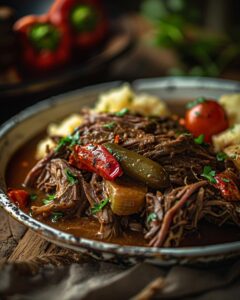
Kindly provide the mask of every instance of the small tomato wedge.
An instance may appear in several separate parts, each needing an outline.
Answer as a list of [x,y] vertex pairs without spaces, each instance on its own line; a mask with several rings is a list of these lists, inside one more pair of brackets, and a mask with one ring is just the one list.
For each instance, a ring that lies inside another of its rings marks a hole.
[[96,144],[88,144],[84,146],[74,146],[74,150],[69,159],[69,163],[77,167],[77,168],[86,170],[97,174],[110,181],[111,181],[123,174],[123,172],[118,162],[115,158],[104,146]]
[[29,198],[29,193],[24,190],[18,189],[8,190],[8,195],[11,200],[21,208],[23,208],[27,207]]
[[212,136],[221,132],[225,130],[229,127],[229,123],[225,112],[222,106],[213,100],[205,100],[204,98],[200,98],[204,100],[198,102],[197,100],[193,102],[192,107],[186,111],[185,120],[185,127],[196,137],[203,134],[205,138],[205,142],[211,142]]

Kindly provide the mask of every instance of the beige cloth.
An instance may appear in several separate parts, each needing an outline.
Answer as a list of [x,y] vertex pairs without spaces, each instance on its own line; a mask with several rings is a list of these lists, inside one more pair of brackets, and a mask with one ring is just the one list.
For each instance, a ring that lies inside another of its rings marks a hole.
[[55,267],[47,265],[41,268],[38,272],[34,274],[26,267],[18,264],[6,264],[1,267],[0,272],[0,299],[23,300],[79,300],[112,299],[116,300],[131,299],[137,300],[154,299],[168,299],[211,300],[240,299],[240,261],[235,262],[228,265],[221,264],[218,268],[199,269],[187,267],[177,266],[167,269],[162,268],[145,263],[140,264],[130,268],[124,268],[121,266],[103,262],[91,261],[80,264],[72,264],[68,266]]

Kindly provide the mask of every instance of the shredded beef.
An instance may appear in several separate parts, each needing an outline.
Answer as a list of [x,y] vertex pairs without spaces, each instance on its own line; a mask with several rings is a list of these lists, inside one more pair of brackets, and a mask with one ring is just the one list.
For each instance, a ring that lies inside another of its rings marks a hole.
[[[48,162],[44,163],[40,163],[37,168],[32,170],[28,175],[25,181],[25,185],[28,187],[33,187],[41,191],[43,191],[49,194],[55,194],[54,200],[47,204],[40,207],[36,206],[31,207],[33,215],[38,215],[47,216],[53,212],[59,211],[64,212],[65,215],[71,215],[76,214],[81,215],[84,210],[88,204],[85,196],[82,192],[82,187],[83,179],[80,172],[76,169],[70,166],[65,160],[61,159],[53,159]],[[68,180],[67,172],[69,172],[75,177],[75,182],[73,183]],[[38,176],[35,176],[37,172]]]
[[[79,144],[84,145],[91,143],[102,144],[106,142],[115,142],[116,135],[119,145],[149,158],[161,164],[169,175],[171,183],[170,187],[161,191],[148,188],[146,195],[146,206],[139,214],[128,216],[117,216],[112,212],[110,202],[94,215],[100,225],[98,235],[104,239],[109,239],[123,234],[128,230],[143,232],[150,246],[163,247],[178,246],[187,232],[196,230],[200,220],[204,219],[219,225],[229,223],[240,225],[240,198],[232,202],[224,199],[217,188],[203,178],[203,170],[205,166],[210,166],[217,174],[226,170],[236,173],[235,178],[239,181],[239,173],[230,161],[222,162],[217,161],[215,154],[209,145],[200,145],[195,142],[193,137],[184,127],[180,125],[176,117],[145,117],[138,115],[127,114],[119,117],[115,114],[99,114],[82,111],[84,122],[80,127],[75,130],[74,134],[79,133]],[[105,183],[104,179],[97,175],[83,170],[79,170],[67,163],[71,150],[68,145],[64,145],[59,151],[52,151],[32,169],[26,178],[25,185],[49,193],[56,193],[56,198],[50,203],[40,207],[32,206],[33,214],[47,217],[52,211],[63,211],[67,216],[92,214],[92,209],[106,198]],[[78,179],[74,184],[69,182],[65,172],[67,168]],[[53,137],[56,142],[58,137]]]

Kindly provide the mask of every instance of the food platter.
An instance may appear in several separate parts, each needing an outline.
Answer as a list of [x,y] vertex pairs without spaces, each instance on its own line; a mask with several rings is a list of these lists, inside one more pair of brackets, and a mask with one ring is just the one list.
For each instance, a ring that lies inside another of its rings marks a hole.
[[[141,260],[145,260],[162,265],[178,263],[186,263],[190,264],[215,262],[236,257],[240,255],[240,241],[214,245],[174,248],[153,248],[138,246],[126,246],[102,242],[84,238],[80,238],[53,228],[46,225],[34,219],[22,211],[10,201],[6,195],[5,173],[8,161],[16,150],[27,141],[45,128],[50,121],[55,121],[60,120],[67,115],[78,110],[82,107],[88,105],[92,106],[96,100],[98,94],[114,87],[120,86],[121,82],[114,82],[91,87],[75,91],[56,97],[53,99],[48,99],[27,109],[11,119],[2,126],[0,132],[0,143],[1,159],[0,182],[1,186],[0,203],[8,213],[21,222],[38,233],[45,238],[59,245],[88,254],[96,258],[111,261],[129,263],[134,263]],[[198,97],[199,95],[211,98],[217,98],[223,94],[240,92],[240,84],[236,82],[205,78],[164,78],[160,79],[144,79],[133,82],[133,86],[136,91],[143,91],[150,94],[154,94],[165,100],[173,108],[178,105],[182,106],[184,101]]]

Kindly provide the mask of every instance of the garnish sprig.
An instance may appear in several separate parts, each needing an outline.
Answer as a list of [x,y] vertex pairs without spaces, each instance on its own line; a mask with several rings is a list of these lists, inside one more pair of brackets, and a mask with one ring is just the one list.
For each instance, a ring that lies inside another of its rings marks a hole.
[[62,212],[52,212],[51,215],[51,222],[55,223],[59,221],[59,219],[61,219],[64,215],[64,213]]
[[72,185],[73,185],[77,183],[78,181],[77,175],[76,177],[73,173],[72,173],[70,169],[65,169],[65,173],[67,177],[67,179],[71,186]]
[[58,144],[55,149],[55,152],[60,152],[58,151],[62,149],[62,147],[67,146],[72,147],[76,145],[80,144],[80,133],[78,132],[74,133],[76,134],[66,136],[66,137],[61,138]]
[[203,173],[200,175],[205,178],[211,183],[216,184],[217,182],[215,178],[216,174],[216,171],[211,168],[211,166],[204,166]]
[[107,198],[103,199],[100,203],[95,203],[93,207],[91,209],[91,213],[94,214],[95,214],[103,209],[109,202],[109,198]]
[[147,218],[147,224],[148,224],[157,219],[157,214],[154,212],[153,212],[149,214]]
[[46,205],[52,202],[53,202],[56,197],[56,195],[54,194],[49,194],[49,196],[48,194],[46,198],[42,200],[43,204]]
[[114,114],[119,117],[123,117],[125,114],[129,113],[129,109],[128,108],[124,108],[119,111]]
[[202,97],[200,97],[191,102],[187,103],[186,107],[188,108],[186,109],[190,109],[198,105],[199,104],[200,104],[206,101],[206,98]]

